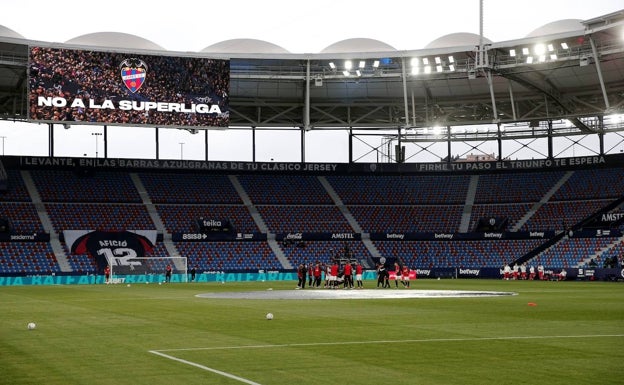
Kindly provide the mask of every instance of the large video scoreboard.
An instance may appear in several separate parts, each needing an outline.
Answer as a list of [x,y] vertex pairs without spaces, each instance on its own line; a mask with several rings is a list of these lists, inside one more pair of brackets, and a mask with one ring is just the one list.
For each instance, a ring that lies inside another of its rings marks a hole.
[[226,60],[191,57],[160,56],[39,47],[29,47],[29,119],[33,121],[70,123],[74,122],[99,124],[140,125],[160,127],[227,127],[229,123],[229,105],[230,61]]

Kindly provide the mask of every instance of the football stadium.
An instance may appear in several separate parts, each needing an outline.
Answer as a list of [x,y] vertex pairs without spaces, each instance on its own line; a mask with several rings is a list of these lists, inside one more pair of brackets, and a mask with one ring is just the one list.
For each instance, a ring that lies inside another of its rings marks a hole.
[[[518,39],[494,42],[482,33],[451,33],[418,50],[398,50],[381,41],[361,38],[340,41],[315,54],[294,54],[270,42],[254,39],[234,39],[214,44],[198,52],[172,52],[138,36],[114,32],[91,33],[60,43],[34,41],[0,25],[0,126],[48,140],[44,150],[21,155],[5,154],[5,136],[1,136],[0,177],[0,358],[1,384],[378,384],[622,384],[624,368],[624,16],[624,10],[589,19],[553,21]],[[57,149],[67,132],[84,132],[89,141],[70,157]],[[269,137],[279,137],[291,155],[283,160],[266,156]],[[161,152],[170,132],[185,133],[174,158]],[[202,158],[185,156],[183,145],[201,147]],[[131,141],[132,131],[147,133],[149,141]],[[147,148],[151,156],[133,156],[133,148]]]

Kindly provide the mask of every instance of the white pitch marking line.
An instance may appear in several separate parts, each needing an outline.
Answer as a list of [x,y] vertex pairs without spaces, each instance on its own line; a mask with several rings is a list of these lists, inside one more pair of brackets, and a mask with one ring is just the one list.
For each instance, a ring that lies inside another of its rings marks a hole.
[[624,337],[624,334],[608,334],[602,335],[571,335],[549,336],[518,336],[496,337],[462,338],[417,339],[397,340],[379,340],[365,341],[310,343],[280,344],[251,345],[210,347],[186,348],[154,350],[149,352],[156,354],[163,352],[188,351],[213,350],[246,349],[293,347],[318,346],[352,345],[361,344],[376,344],[399,343],[428,342],[458,342],[481,341],[512,340],[539,339],[555,339],[588,338]]
[[248,345],[238,346],[202,348],[190,348],[151,350],[149,352],[156,355],[195,367],[220,375],[224,376],[249,385],[263,385],[256,382],[196,363],[175,357],[161,352],[212,350],[244,349],[263,348],[297,347],[310,346],[344,345],[367,344],[405,343],[416,342],[456,342],[479,341],[513,340],[536,339],[553,339],[576,338],[589,338],[624,337],[624,334],[601,335],[597,335],[572,335],[550,336],[519,336],[497,337],[469,338],[451,338],[429,339],[388,340],[361,341],[343,342],[315,343],[283,344]]
[[246,384],[255,385],[262,385],[253,381],[240,377],[236,376],[232,374],[215,369],[202,365],[198,364],[194,362],[185,360],[156,351],[149,351],[149,352],[163,357],[172,360],[196,367],[201,369],[207,371],[223,376],[227,377]]

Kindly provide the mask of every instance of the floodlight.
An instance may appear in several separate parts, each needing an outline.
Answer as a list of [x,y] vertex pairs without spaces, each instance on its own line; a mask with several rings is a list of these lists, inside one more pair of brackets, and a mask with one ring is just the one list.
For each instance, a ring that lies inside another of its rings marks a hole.
[[435,57],[435,63],[439,65],[440,63],[441,65],[441,58],[439,57]]
[[345,77],[348,77],[350,74],[351,73],[347,70],[345,70],[342,72]]
[[532,64],[533,62],[533,58],[532,56],[528,56],[526,59],[526,64]]
[[515,57],[516,56],[516,52],[515,49],[510,49],[509,51],[509,55],[512,57]]
[[450,66],[449,64],[449,70],[451,71],[455,71],[455,67],[452,63]]
[[359,69],[356,70],[356,74],[359,78],[362,74],[360,69]]
[[412,58],[410,61],[410,65],[413,67],[418,67],[419,65],[419,59],[417,58]]
[[550,56],[550,60],[557,60],[557,55],[555,54],[551,54]]
[[344,65],[345,69],[348,70],[352,69],[352,67],[353,65],[351,60],[345,60]]
[[415,66],[412,66],[411,73],[413,75],[418,75],[420,70],[419,67]]
[[539,55],[543,55],[545,53],[546,49],[546,48],[543,43],[542,45],[540,42],[540,44],[536,44],[534,47],[534,50],[535,54]]
[[357,66],[361,69],[365,68],[366,62],[364,60],[360,60],[362,61],[359,61],[359,66]]
[[544,55],[540,55],[538,59],[540,63],[541,62],[545,62],[546,60],[546,56]]
[[424,73],[428,74],[431,73],[431,66],[427,65],[424,68]]
[[374,68],[378,68],[380,63],[379,60],[374,60],[373,65]]
[[336,65],[332,62],[329,62],[329,67],[333,70],[337,69],[336,68]]
[[454,63],[455,61],[453,56],[451,55],[449,56],[448,57],[448,62],[450,63]]
[[443,68],[442,65],[437,65],[436,67],[436,71],[439,72],[443,72]]
[[548,52],[552,52],[554,51],[554,47],[553,44],[548,44],[547,46]]
[[567,49],[569,48],[566,42],[562,42],[561,44],[561,48],[563,49]]
[[609,115],[605,118],[607,118],[607,120],[612,120],[618,123],[624,122],[624,114],[612,114],[614,115]]
[[530,53],[528,48],[527,47],[523,47],[525,48],[522,48],[522,54],[526,56],[526,55],[530,55],[528,54]]
[[437,126],[434,126],[433,129],[433,134],[436,135],[440,135],[441,133],[441,127]]
[[428,66],[429,65],[429,61],[428,58],[423,58],[422,61],[425,66]]

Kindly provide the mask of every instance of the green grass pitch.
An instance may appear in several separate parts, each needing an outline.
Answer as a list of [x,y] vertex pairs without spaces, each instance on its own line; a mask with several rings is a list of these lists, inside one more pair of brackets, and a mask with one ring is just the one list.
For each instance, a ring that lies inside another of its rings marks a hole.
[[[624,284],[609,282],[519,282],[476,280],[420,280],[413,282],[410,290],[429,289],[512,291],[519,295],[487,298],[448,298],[321,300],[198,299],[195,294],[217,291],[293,290],[295,282],[169,284],[0,287],[0,384],[66,385],[75,384],[191,385],[196,384],[394,384],[624,384]],[[38,324],[35,330],[26,329],[29,321]],[[264,318],[269,311],[276,316],[271,322]]]

